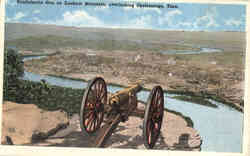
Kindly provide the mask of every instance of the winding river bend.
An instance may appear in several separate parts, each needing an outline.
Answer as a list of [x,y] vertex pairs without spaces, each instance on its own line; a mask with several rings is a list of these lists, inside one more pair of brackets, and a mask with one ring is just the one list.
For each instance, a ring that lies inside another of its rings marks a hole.
[[172,50],[165,51],[161,51],[162,54],[184,54],[182,55],[189,54],[195,54],[210,53],[214,53],[223,52],[223,50],[221,49],[211,48],[207,48],[195,47],[201,49],[197,51],[189,50],[176,50],[170,51]]
[[[240,112],[222,103],[217,102],[213,100],[208,100],[213,104],[218,107],[210,107],[193,103],[191,102],[182,101],[172,98],[176,95],[166,93],[165,91],[164,96],[164,104],[165,108],[179,112],[186,116],[190,117],[194,123],[194,127],[199,133],[202,138],[203,142],[201,146],[201,151],[222,152],[242,152],[243,120],[243,113]],[[87,87],[87,83],[82,81],[76,80],[72,80],[68,79],[36,74],[25,71],[24,75],[22,79],[38,82],[43,79],[47,81],[49,84],[58,86],[75,88],[82,89]],[[137,94],[138,99],[146,102],[150,92],[145,90],[143,90]],[[108,91],[113,93],[123,88],[112,85],[108,85]],[[39,59],[43,57],[28,57],[23,60],[25,61],[31,59]]]

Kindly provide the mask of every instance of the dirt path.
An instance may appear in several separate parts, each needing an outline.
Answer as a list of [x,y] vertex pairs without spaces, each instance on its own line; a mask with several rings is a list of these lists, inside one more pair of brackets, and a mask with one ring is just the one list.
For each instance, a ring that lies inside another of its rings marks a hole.
[[[36,131],[46,132],[51,129],[56,127],[56,124],[68,121],[64,113],[59,111],[53,112],[44,112],[32,104],[28,105],[18,104],[10,102],[5,102],[3,105],[3,130],[2,137],[7,135],[11,137],[14,143],[21,145],[46,146],[69,147],[90,147],[92,141],[90,137],[82,134],[79,124],[79,115],[77,114],[73,115],[69,120],[69,126],[46,139],[46,140],[36,143],[31,143],[30,141],[32,134]],[[164,115],[163,124],[160,137],[155,147],[157,149],[180,150],[200,150],[201,138],[196,130],[187,126],[187,123],[181,116],[165,111]],[[132,115],[126,123],[120,123],[114,134],[110,138],[107,142],[106,147],[111,148],[121,148],[144,149],[142,134],[142,127],[143,119]],[[139,104],[140,109],[144,107],[144,104]]]

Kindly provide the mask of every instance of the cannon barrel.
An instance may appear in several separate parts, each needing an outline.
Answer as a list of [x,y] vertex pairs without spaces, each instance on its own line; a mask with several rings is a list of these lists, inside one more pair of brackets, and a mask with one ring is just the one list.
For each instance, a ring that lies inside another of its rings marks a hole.
[[128,102],[130,97],[133,96],[135,96],[140,90],[141,92],[142,87],[139,82],[138,84],[137,82],[137,84],[132,85],[127,88],[117,92],[112,95],[109,100],[109,105],[113,106],[118,105],[116,106],[120,105],[120,106]]

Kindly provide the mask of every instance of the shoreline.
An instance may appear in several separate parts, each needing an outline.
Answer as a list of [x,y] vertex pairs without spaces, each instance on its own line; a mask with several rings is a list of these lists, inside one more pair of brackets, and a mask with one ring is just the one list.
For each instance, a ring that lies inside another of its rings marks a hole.
[[20,51],[21,57],[25,58],[25,57],[29,58],[27,57],[32,57],[47,56],[53,56],[61,53],[59,51],[51,52],[36,52],[38,53],[30,52],[32,53],[28,52],[25,52],[21,51],[21,53]]
[[[220,102],[229,106],[243,113],[244,113],[244,108],[242,106],[232,103],[228,102],[224,99],[222,97],[218,97],[215,95],[213,95],[205,93],[198,93],[187,91],[173,90],[169,90],[163,89],[163,91],[170,94],[174,94],[190,96],[205,98],[210,99],[215,101]],[[87,82],[92,79],[87,79],[71,77],[67,76],[61,75],[48,74],[48,76],[52,76],[54,77],[66,79],[80,81]],[[129,86],[119,84],[112,82],[107,82],[107,85],[111,85],[125,88]],[[151,91],[152,88],[150,88],[142,87],[142,89],[147,91]]]

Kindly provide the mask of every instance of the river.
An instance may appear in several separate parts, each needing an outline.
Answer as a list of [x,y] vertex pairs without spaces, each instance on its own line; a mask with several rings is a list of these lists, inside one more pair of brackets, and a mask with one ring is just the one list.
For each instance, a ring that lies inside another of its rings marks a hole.
[[[217,108],[209,107],[188,102],[177,100],[173,98],[174,94],[168,94],[166,91],[164,94],[165,107],[171,110],[175,111],[180,112],[185,116],[187,116],[191,118],[194,124],[194,127],[199,133],[202,138],[203,142],[201,146],[201,151],[222,152],[242,152],[243,121],[243,113],[240,112],[224,104],[212,100],[208,100],[217,106]],[[65,87],[78,88],[86,88],[87,84],[86,82],[55,77],[51,76],[47,76],[31,73],[25,71],[23,79],[37,82],[42,79],[46,80],[49,84],[54,85]],[[144,90],[137,94],[138,99],[146,102],[149,95],[149,91]],[[113,93],[123,88],[115,86],[108,85],[108,91]]]
[[166,54],[199,54],[210,53],[214,53],[223,52],[223,50],[221,49],[212,48],[198,47],[193,46],[194,48],[198,48],[201,49],[197,51],[191,50],[174,50],[162,51],[159,53]]

